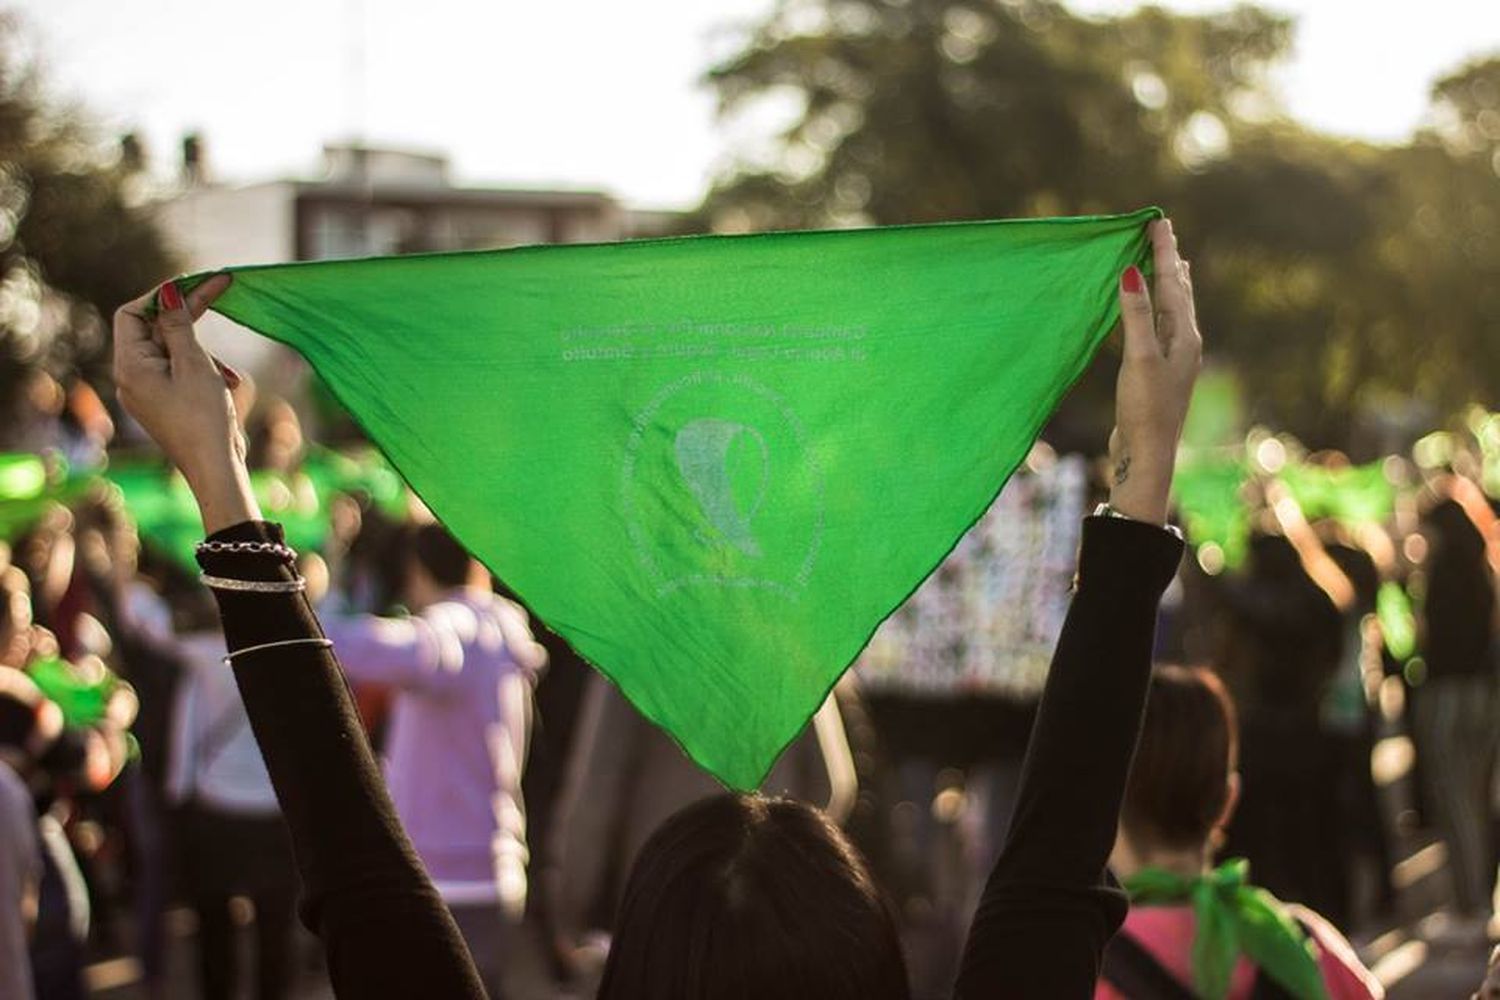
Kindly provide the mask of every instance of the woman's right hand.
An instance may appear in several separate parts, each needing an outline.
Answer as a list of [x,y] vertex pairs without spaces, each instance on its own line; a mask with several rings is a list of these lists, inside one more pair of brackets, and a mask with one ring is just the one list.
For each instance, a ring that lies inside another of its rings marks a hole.
[[[184,298],[172,281],[117,310],[114,319],[116,385],[123,405],[182,472],[197,498],[207,534],[246,520],[259,519],[259,510],[251,492],[244,457],[244,444],[229,391],[239,383],[238,375],[211,356],[197,339],[192,324],[230,284],[229,275],[219,275],[205,281]],[[159,306],[153,318],[148,312],[154,296]]]
[[1175,458],[1193,388],[1202,361],[1202,340],[1197,324],[1188,264],[1179,257],[1170,220],[1157,220],[1148,227],[1153,249],[1155,304],[1139,270],[1132,265],[1121,277],[1120,292],[1124,347],[1116,394],[1116,428],[1109,441],[1113,478],[1109,505],[1122,514],[1151,523],[1165,524]]

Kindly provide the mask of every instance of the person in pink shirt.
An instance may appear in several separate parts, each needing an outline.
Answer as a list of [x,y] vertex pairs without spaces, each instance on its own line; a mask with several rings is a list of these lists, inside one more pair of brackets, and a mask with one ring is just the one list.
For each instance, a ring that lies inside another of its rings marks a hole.
[[429,877],[454,917],[493,999],[514,995],[504,984],[511,979],[527,892],[528,853],[521,781],[531,731],[531,688],[545,664],[546,652],[533,638],[525,610],[491,591],[489,572],[438,523],[426,523],[413,532],[404,597],[415,613],[404,619],[366,615],[326,621],[326,630],[351,681],[380,684],[393,692],[385,752],[385,778],[394,806]]
[[1215,850],[1232,815],[1240,786],[1236,771],[1238,732],[1233,703],[1218,676],[1203,668],[1162,667],[1155,672],[1110,866],[1132,897],[1130,914],[1106,953],[1094,1000],[1256,1000],[1287,996],[1303,1000],[1372,1000],[1385,992],[1337,929],[1309,909],[1284,903],[1248,882],[1248,865],[1238,860],[1213,868]]

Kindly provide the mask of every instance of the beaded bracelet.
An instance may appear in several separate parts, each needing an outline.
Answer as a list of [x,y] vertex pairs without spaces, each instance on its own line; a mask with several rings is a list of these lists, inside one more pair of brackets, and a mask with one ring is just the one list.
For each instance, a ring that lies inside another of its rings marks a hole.
[[300,576],[290,581],[257,581],[223,577],[206,574],[201,574],[199,579],[205,586],[215,590],[273,594],[303,592],[306,587],[306,580]]

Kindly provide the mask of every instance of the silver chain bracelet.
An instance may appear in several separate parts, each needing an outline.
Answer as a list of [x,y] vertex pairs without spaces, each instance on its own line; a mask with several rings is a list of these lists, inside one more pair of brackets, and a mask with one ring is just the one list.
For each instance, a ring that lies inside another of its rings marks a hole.
[[275,555],[289,561],[295,561],[298,555],[296,551],[283,543],[263,541],[205,541],[197,544],[196,549],[197,553],[227,553]]

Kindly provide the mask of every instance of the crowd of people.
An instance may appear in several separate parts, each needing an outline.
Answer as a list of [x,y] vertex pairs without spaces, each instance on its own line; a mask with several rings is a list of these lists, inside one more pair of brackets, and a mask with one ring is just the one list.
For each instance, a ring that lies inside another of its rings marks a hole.
[[[1377,738],[1405,731],[1416,746],[1423,812],[1446,840],[1459,930],[1483,941],[1494,888],[1495,583],[1500,547],[1493,506],[1462,459],[1427,477],[1416,505],[1377,525],[1308,520],[1271,475],[1251,485],[1252,534],[1244,566],[1223,574],[1188,555],[1168,529],[1167,485],[1200,352],[1189,283],[1168,226],[1154,226],[1159,324],[1139,272],[1121,278],[1125,338],[1114,451],[1093,489],[1107,503],[1082,532],[1076,589],[1039,699],[974,702],[866,697],[855,674],[841,684],[764,784],[771,797],[728,795],[548,630],[416,502],[398,513],[354,488],[326,498],[327,540],[301,553],[261,516],[247,476],[261,468],[295,480],[307,449],[296,412],[202,352],[190,326],[225,283],[160,292],[161,316],[147,320],[143,300],[116,317],[117,377],[125,410],[112,417],[64,392],[25,420],[22,446],[63,451],[76,468],[106,462],[142,428],[187,479],[208,535],[191,567],[141,535],[122,494],[104,481],[30,513],[0,553],[0,999],[85,997],[87,963],[103,953],[135,956],[144,996],[169,996],[178,911],[193,914],[197,996],[290,997],[299,978],[326,975],[340,996],[858,997],[1012,996],[1381,997],[1343,934],[1364,910],[1390,913],[1395,826],[1370,773]],[[1384,583],[1415,595],[1417,655],[1395,655],[1375,613]],[[923,840],[914,866],[911,829],[927,822],[973,834]],[[248,923],[254,961],[242,970],[239,939]]]

